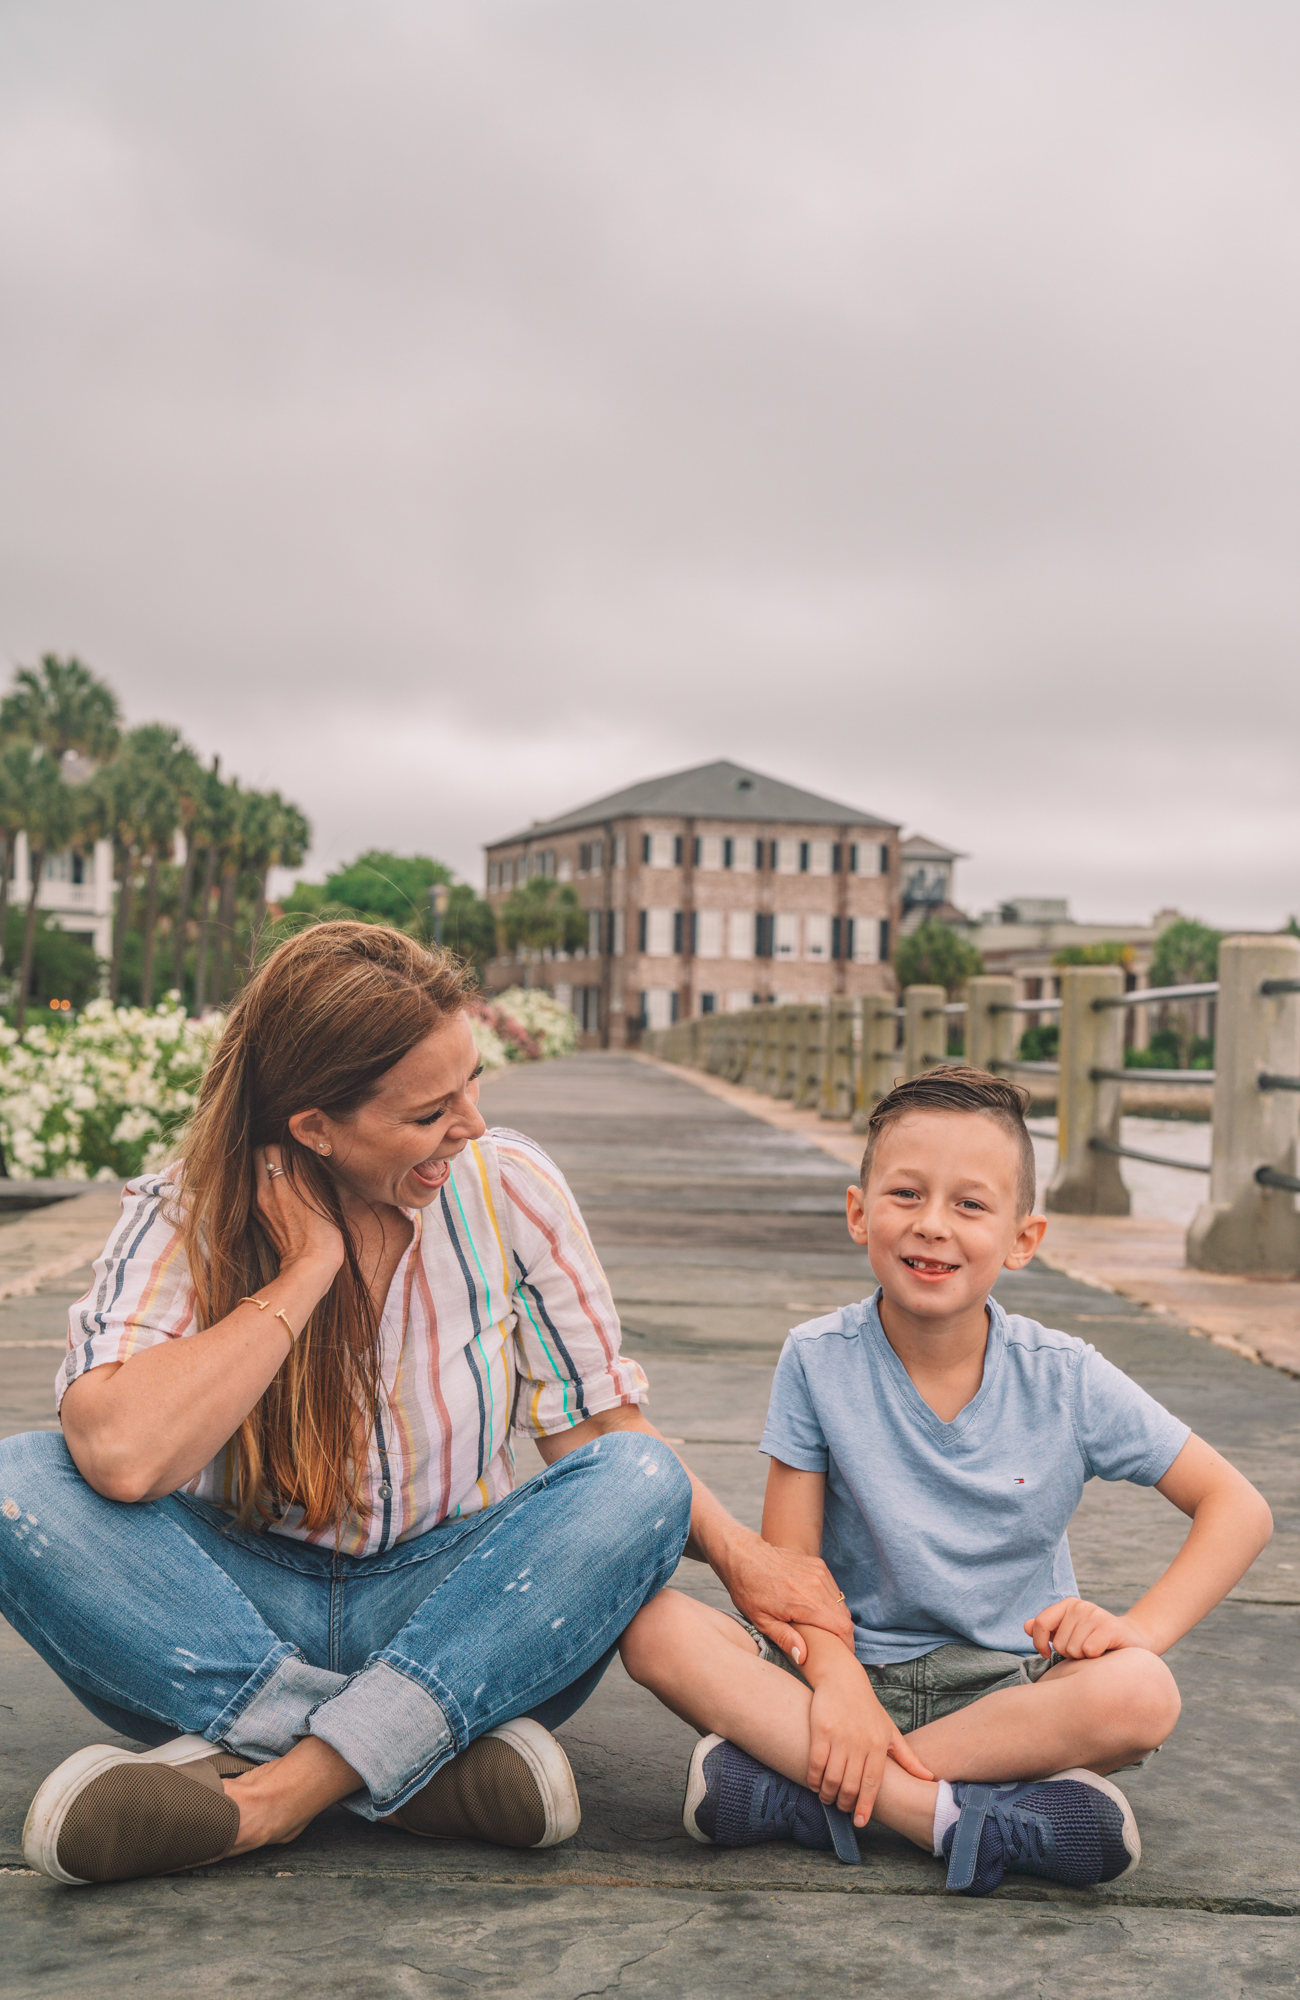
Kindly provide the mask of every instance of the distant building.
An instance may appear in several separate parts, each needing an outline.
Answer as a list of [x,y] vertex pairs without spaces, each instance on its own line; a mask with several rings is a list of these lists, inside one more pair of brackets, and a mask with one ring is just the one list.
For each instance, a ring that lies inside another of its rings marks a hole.
[[[573,884],[588,915],[586,949],[531,960],[533,983],[546,987],[575,1012],[585,1046],[622,1047],[642,1032],[701,1014],[762,1004],[893,989],[888,963],[899,914],[898,827],[887,821],[724,760],[640,783],[489,845],[486,850],[486,895],[496,910],[533,874]],[[495,958],[486,969],[489,992],[523,982],[530,954]]]
[[[1150,984],[1150,965],[1157,937],[1182,914],[1169,908],[1156,912],[1149,924],[1078,922],[1071,918],[1066,898],[1016,897],[973,920],[967,919],[966,935],[983,956],[987,972],[1014,976],[1018,1001],[1060,997],[1060,967],[1055,964],[1056,954],[1068,948],[1113,943],[1126,947],[1125,980],[1126,991],[1145,990]],[[1152,1025],[1149,1006],[1128,1013],[1126,1032],[1133,1046],[1145,1048]]]
[[[50,916],[65,932],[88,940],[99,958],[108,959],[111,954],[115,889],[111,843],[101,839],[86,854],[72,849],[46,857],[37,902],[38,910]],[[18,832],[13,847],[14,872],[9,887],[9,908],[25,909],[30,892],[31,868],[26,834]]]
[[901,909],[901,931],[907,935],[925,921],[935,921],[957,928],[965,927],[970,920],[952,901],[953,875],[956,861],[967,857],[959,851],[947,849],[920,834],[910,834],[900,842]]

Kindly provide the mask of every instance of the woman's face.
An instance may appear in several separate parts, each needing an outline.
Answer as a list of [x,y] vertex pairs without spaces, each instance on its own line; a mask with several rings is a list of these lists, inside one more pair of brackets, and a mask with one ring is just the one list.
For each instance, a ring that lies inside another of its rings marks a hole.
[[335,1120],[316,1110],[297,1115],[289,1122],[296,1138],[316,1152],[328,1145],[328,1163],[345,1189],[369,1204],[383,1203],[405,1208],[422,1208],[434,1201],[448,1177],[451,1161],[487,1129],[477,1107],[480,1063],[466,1015],[462,1012],[427,1036],[383,1076],[375,1093],[347,1120]]

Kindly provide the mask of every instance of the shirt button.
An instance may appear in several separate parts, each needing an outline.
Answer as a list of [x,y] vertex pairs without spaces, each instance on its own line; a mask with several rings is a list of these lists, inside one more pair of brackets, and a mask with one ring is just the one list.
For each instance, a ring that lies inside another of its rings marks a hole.
[[380,1498],[386,1501],[390,1499],[392,1495],[392,1486],[386,1481],[381,1483],[378,1489],[378,1494]]

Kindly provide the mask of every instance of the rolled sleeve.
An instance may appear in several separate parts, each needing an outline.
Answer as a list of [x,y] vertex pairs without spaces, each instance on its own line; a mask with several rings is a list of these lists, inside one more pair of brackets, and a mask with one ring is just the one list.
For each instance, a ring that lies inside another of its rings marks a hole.
[[196,1329],[195,1294],[181,1238],[169,1201],[175,1190],[165,1177],[150,1177],[129,1182],[123,1190],[121,1215],[100,1256],[94,1261],[92,1287],[70,1309],[67,1353],[55,1380],[56,1412],[70,1383],[99,1365],[124,1362],[146,1347],[192,1334]]
[[612,1295],[574,1197],[557,1167],[541,1149],[519,1134],[494,1131],[503,1193],[508,1204],[514,1264],[515,1347],[519,1377],[513,1419],[515,1431],[528,1436],[552,1435],[611,1408],[640,1405],[648,1399],[648,1382],[639,1364],[621,1354],[621,1328]]

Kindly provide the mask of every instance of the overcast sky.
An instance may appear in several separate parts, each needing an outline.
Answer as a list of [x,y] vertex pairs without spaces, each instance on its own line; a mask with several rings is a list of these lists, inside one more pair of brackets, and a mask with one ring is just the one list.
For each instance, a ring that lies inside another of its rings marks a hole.
[[432,852],[481,880],[480,843],[644,776],[727,755],[968,849],[957,897],[972,909],[1016,893],[1067,894],[1077,916],[1135,920],[1168,903],[1224,924],[1272,926],[1300,907],[1300,309],[1300,13],[1293,0],[927,4],[927,0],[349,0],[2,0],[0,38],[0,661],[74,651],[116,684],[131,720],[171,719],[229,772],[297,798],[316,825],[313,874],[369,845]]

